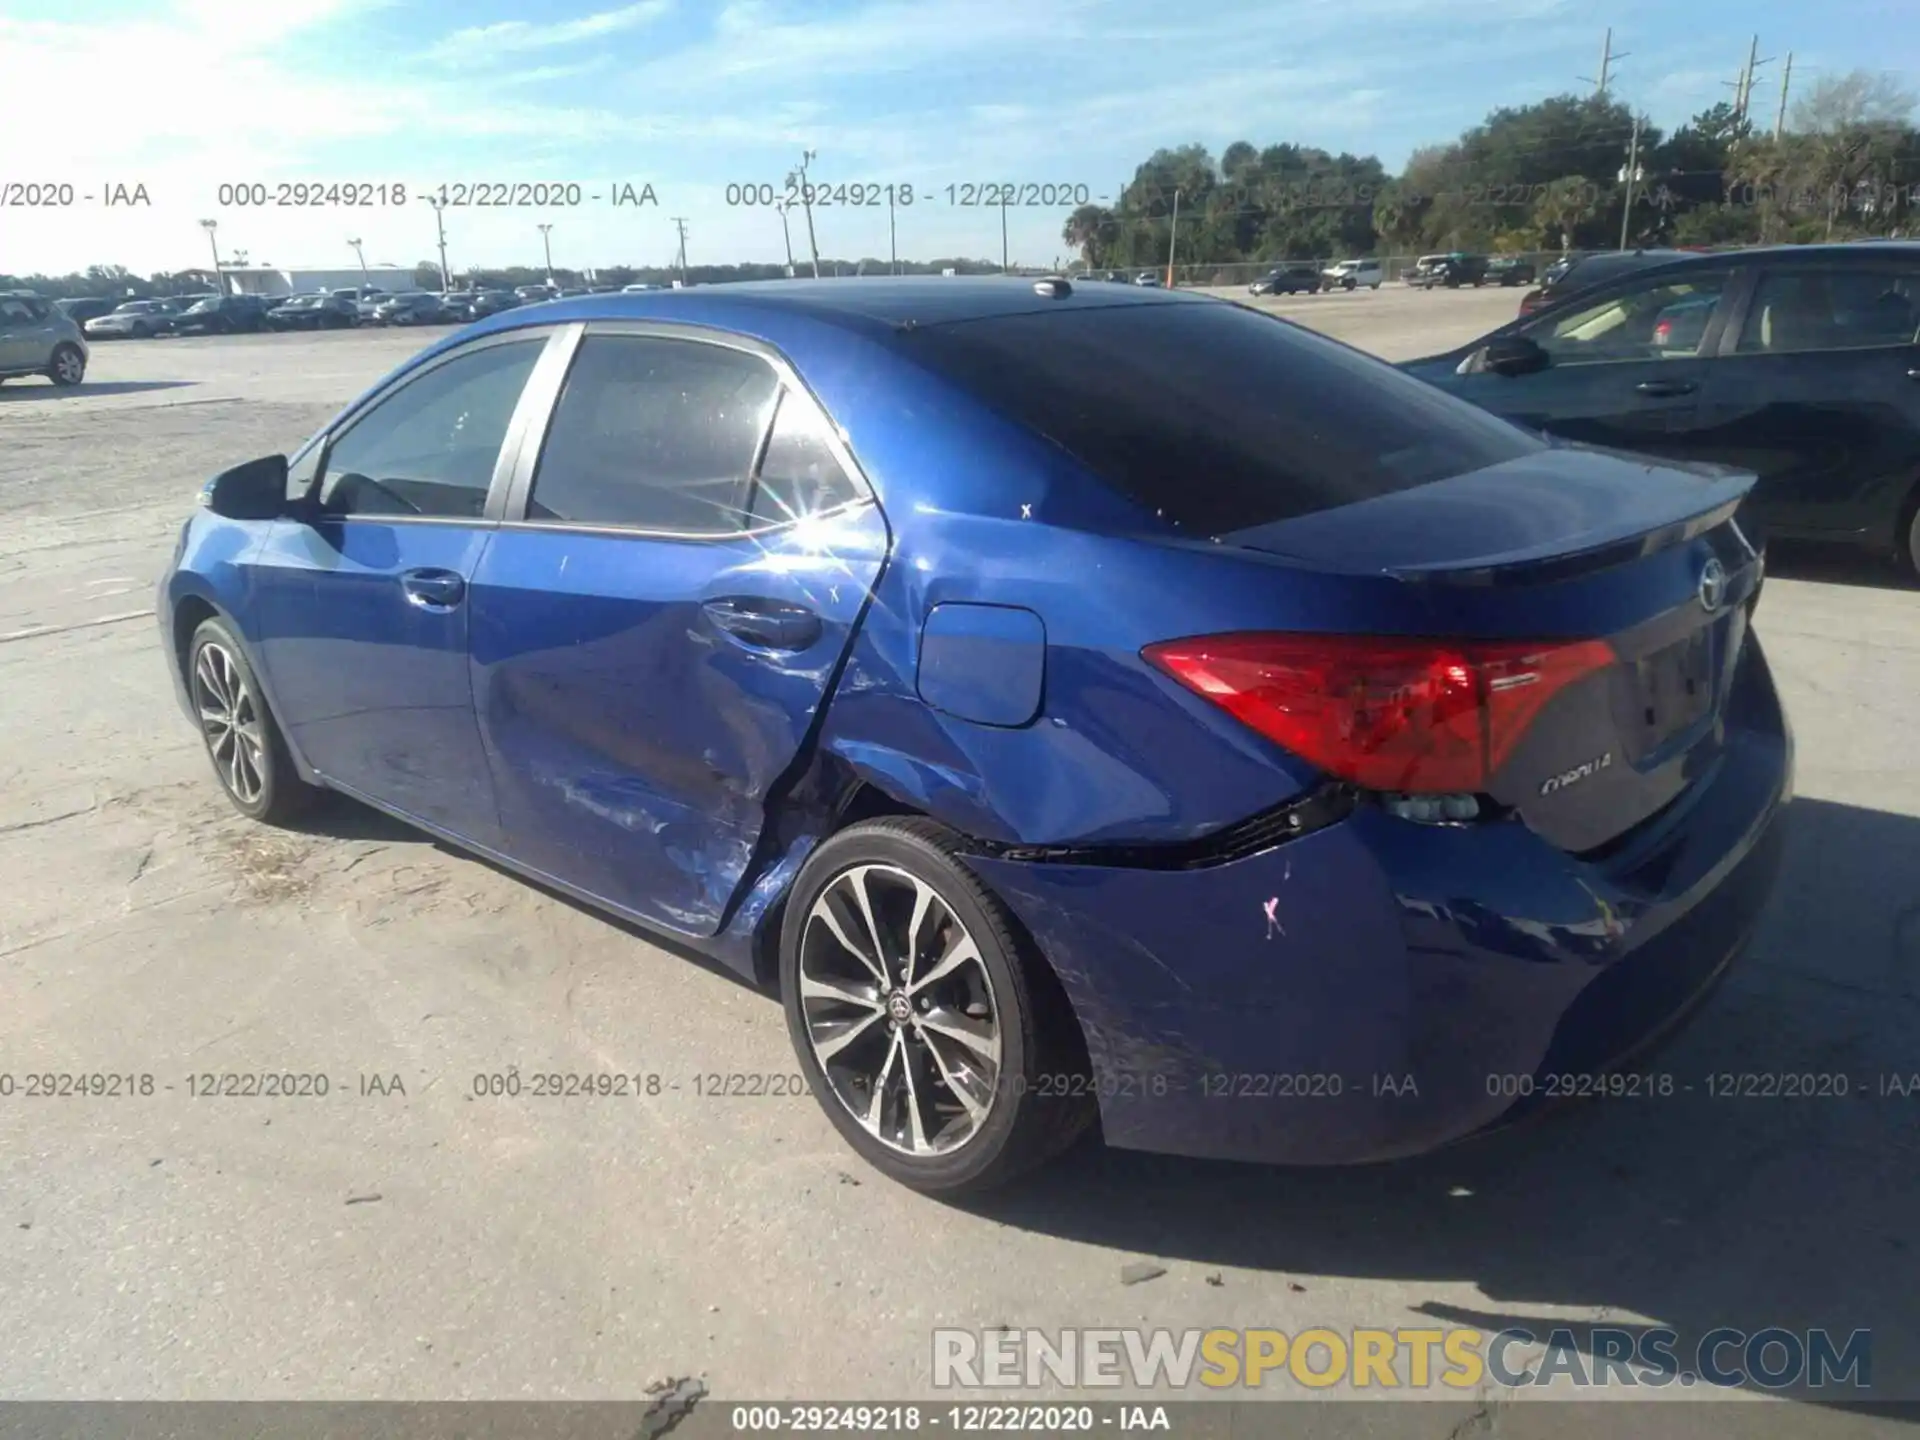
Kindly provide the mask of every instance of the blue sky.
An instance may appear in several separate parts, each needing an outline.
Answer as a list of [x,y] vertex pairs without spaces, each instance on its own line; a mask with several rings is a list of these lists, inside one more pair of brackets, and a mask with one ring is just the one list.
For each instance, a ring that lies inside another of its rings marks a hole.
[[[1605,26],[1615,27],[1615,92],[1669,126],[1726,95],[1756,30],[1764,59],[1756,101],[1770,120],[1785,54],[1793,50],[1795,86],[1862,65],[1920,82],[1920,8],[1876,4],[1636,0],[1600,7],[1573,0],[1337,0],[1209,0],[643,0],[84,0],[0,0],[0,183],[72,182],[78,195],[141,182],[153,203],[141,209],[0,210],[0,272],[122,262],[141,272],[205,262],[204,218],[218,219],[221,250],[283,265],[352,265],[348,237],[363,239],[368,261],[410,264],[434,255],[434,215],[420,203],[345,211],[221,207],[219,185],[247,181],[573,181],[604,197],[613,183],[652,184],[659,206],[447,211],[452,265],[539,263],[538,222],[549,222],[556,265],[664,264],[676,249],[672,216],[685,216],[693,261],[783,258],[778,215],[724,203],[728,182],[779,182],[808,147],[816,181],[908,184],[930,199],[897,213],[902,256],[1000,255],[1000,213],[945,205],[944,186],[996,179],[1082,184],[1109,196],[1155,146],[1291,141],[1378,155],[1396,168],[1413,147],[1453,136],[1493,108],[1576,88],[1595,71]],[[887,208],[815,213],[823,255],[887,255]],[[1014,209],[1008,219],[1013,259],[1044,264],[1063,254],[1062,209]]]

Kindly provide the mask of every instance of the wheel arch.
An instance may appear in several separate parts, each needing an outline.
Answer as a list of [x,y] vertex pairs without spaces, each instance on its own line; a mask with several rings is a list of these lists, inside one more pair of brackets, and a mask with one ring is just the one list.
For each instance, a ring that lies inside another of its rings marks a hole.
[[[896,793],[877,780],[840,763],[830,820],[803,844],[803,853],[788,855],[762,878],[785,872],[753,923],[751,942],[752,977],[756,986],[777,997],[780,993],[780,944],[788,902],[807,859],[827,840],[861,823],[884,819],[926,820],[951,832],[960,843],[964,865],[965,851],[983,843],[943,818]],[[1044,1012],[1060,1026],[1060,1040],[1067,1048],[1063,1059],[1083,1065],[1088,1064],[1084,1025],[1054,965],[1019,914],[976,867],[968,866],[974,878],[1000,905],[1019,948],[1019,958]]]
[[[264,702],[277,720],[281,712],[270,678],[265,674],[244,627],[236,617],[209,595],[197,588],[180,593],[173,601],[166,632],[170,641],[170,658],[183,706],[187,706],[189,690],[188,659],[192,636],[209,619],[218,620],[229,630],[240,647]],[[323,784],[323,780],[309,764],[292,737],[282,725],[281,737],[294,764],[296,775],[307,784]]]

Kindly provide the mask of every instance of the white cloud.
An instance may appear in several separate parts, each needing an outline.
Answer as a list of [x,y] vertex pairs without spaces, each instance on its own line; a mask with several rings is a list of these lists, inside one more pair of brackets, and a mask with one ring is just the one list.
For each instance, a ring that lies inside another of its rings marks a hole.
[[429,52],[437,60],[460,63],[483,62],[508,54],[557,47],[610,36],[655,23],[672,10],[671,0],[640,0],[631,4],[569,20],[543,24],[515,20],[462,29],[447,36]]

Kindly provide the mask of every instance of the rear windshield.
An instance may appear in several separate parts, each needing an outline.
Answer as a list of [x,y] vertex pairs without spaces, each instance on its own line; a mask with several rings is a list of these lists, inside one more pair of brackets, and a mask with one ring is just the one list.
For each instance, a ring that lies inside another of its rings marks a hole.
[[1082,308],[921,327],[900,336],[903,351],[1010,418],[1058,445],[1125,495],[1191,533],[1217,535],[1358,502],[1506,461],[1545,447],[1532,435],[1365,354],[1264,313],[1228,302]]

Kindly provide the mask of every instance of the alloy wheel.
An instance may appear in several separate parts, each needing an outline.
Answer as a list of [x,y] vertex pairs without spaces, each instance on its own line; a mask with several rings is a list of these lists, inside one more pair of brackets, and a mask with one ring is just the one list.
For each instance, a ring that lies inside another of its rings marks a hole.
[[63,348],[57,354],[54,361],[55,378],[60,384],[75,385],[79,384],[84,374],[84,362],[78,351],[71,348]]
[[871,863],[849,867],[826,885],[809,912],[799,943],[799,1003],[811,1051],[835,1098],[871,1136],[894,1151],[919,1158],[952,1153],[976,1137],[995,1105],[1001,1067],[1001,1015],[989,972],[973,936],[951,906],[927,882],[894,865]]
[[252,806],[259,802],[266,783],[266,745],[260,712],[232,654],[218,643],[206,642],[198,649],[193,672],[193,699],[210,755],[226,789],[243,805]]

